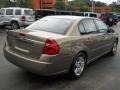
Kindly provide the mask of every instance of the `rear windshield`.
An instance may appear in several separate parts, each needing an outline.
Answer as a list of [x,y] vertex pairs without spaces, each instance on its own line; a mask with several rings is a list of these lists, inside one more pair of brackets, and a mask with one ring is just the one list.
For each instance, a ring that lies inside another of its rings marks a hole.
[[31,10],[24,10],[25,15],[33,15],[33,11]]
[[63,34],[64,35],[67,31],[69,27],[70,27],[74,20],[70,19],[55,18],[51,17],[46,17],[44,18],[43,18],[37,21],[31,25],[26,28],[26,29],[31,30],[37,30],[50,32],[59,34]]

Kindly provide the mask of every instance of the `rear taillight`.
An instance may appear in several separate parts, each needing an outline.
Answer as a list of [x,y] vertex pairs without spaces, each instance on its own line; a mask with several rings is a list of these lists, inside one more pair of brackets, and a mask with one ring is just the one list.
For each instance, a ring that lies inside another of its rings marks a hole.
[[45,43],[45,45],[43,49],[43,52],[41,53],[49,55],[54,55],[59,54],[60,50],[60,48],[56,41],[52,39],[47,39]]
[[26,17],[24,16],[22,16],[21,19],[21,21],[26,21]]

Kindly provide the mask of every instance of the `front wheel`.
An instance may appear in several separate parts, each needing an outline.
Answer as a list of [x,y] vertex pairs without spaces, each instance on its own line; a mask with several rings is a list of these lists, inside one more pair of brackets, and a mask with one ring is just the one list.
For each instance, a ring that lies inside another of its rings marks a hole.
[[109,55],[114,56],[116,54],[117,50],[117,41],[115,41],[111,50],[109,53]]
[[113,22],[109,22],[108,24],[111,28],[113,26]]
[[86,56],[82,53],[80,53],[74,60],[71,66],[69,73],[71,77],[71,78],[75,79],[80,78],[80,77],[82,74],[85,68],[86,60]]

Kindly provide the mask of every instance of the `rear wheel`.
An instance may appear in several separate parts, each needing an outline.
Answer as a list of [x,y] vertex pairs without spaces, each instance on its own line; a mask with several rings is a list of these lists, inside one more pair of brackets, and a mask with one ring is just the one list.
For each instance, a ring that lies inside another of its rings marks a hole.
[[113,22],[109,22],[109,25],[110,27],[113,26]]
[[69,72],[69,73],[71,77],[71,78],[75,79],[80,78],[80,77],[82,74],[85,68],[86,60],[86,56],[82,53],[80,53],[74,60],[71,66],[71,68]]
[[114,55],[116,54],[117,50],[117,41],[115,41],[111,50],[109,53],[109,55],[113,56]]
[[114,22],[114,25],[117,25],[117,22]]
[[18,22],[14,21],[12,22],[11,23],[11,28],[12,30],[17,29],[19,29],[20,28]]

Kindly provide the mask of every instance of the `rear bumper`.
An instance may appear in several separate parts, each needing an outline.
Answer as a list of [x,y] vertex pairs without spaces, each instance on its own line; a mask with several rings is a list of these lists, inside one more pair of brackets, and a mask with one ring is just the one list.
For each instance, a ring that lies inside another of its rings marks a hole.
[[[52,75],[65,72],[66,71],[56,71],[55,68],[56,68],[53,63],[38,61],[40,60],[33,60],[23,57],[20,56],[15,53],[10,51],[8,47],[6,47],[8,48],[4,47],[4,55],[8,61],[16,65],[17,66],[18,66],[24,69],[37,74],[46,76],[51,75]],[[42,58],[44,58],[43,56]]]

